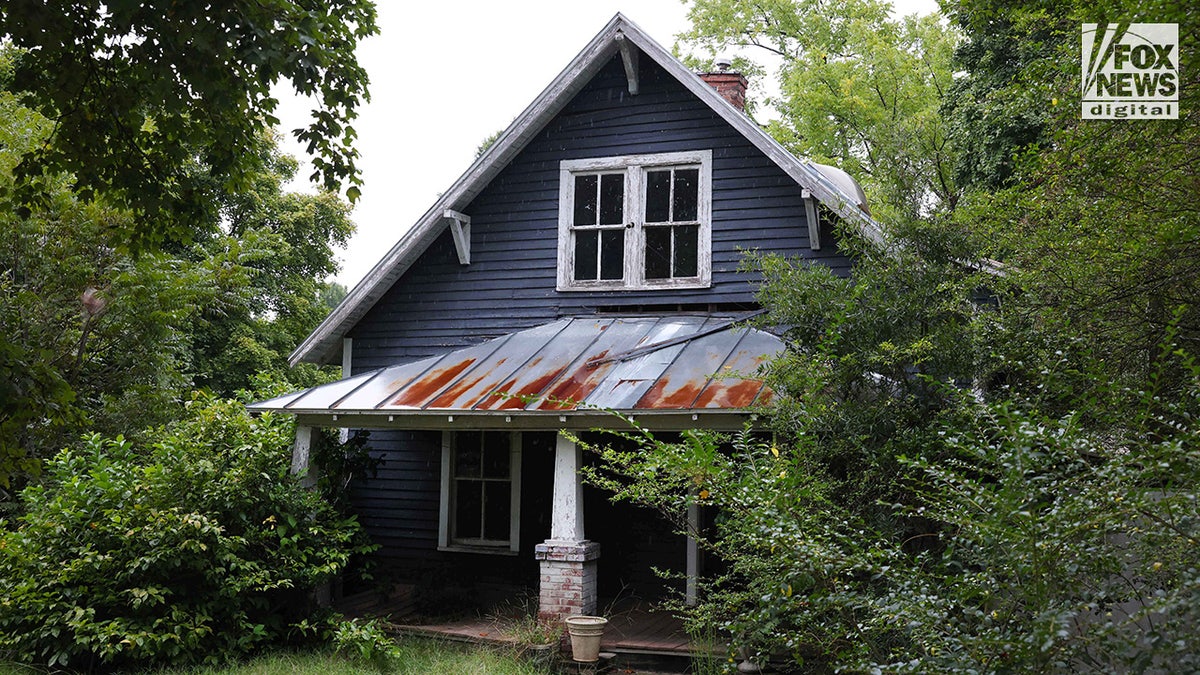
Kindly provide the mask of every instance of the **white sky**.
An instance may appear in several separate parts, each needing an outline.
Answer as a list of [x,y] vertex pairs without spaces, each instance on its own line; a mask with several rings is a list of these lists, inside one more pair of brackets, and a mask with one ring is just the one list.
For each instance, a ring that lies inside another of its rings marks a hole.
[[[342,272],[335,279],[352,288],[473,161],[476,149],[485,138],[507,126],[532,101],[619,10],[669,50],[677,34],[689,28],[683,0],[436,0],[432,2],[377,0],[380,34],[360,45],[358,58],[369,74],[372,99],[355,122],[364,186],[353,216],[358,231],[342,255]],[[283,95],[279,115],[286,136],[284,150],[301,159],[300,180],[291,189],[304,189],[311,167],[305,164],[303,150],[286,131],[306,124],[308,112],[303,100]],[[935,11],[936,0],[898,0],[902,14]]]

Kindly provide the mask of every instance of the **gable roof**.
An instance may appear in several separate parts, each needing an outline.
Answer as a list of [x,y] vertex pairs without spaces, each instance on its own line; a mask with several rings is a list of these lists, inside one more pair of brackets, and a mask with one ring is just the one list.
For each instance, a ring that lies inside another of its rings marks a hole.
[[433,357],[377,370],[248,406],[254,412],[289,412],[326,425],[431,428],[441,427],[486,426],[500,418],[524,428],[535,427],[558,428],[567,423],[585,428],[611,419],[612,410],[649,420],[687,422],[703,414],[709,427],[723,418],[736,429],[750,408],[770,402],[773,394],[760,375],[760,366],[786,349],[781,339],[765,331],[738,325],[738,317],[680,315],[566,318]]
[[623,41],[632,44],[694,94],[812,195],[840,216],[858,225],[865,236],[875,241],[883,241],[882,229],[863,209],[861,193],[853,194],[825,167],[794,156],[630,20],[618,13],[549,85],[381,259],[330,314],[291,354],[290,363],[308,362],[325,363],[333,361],[341,349],[341,338],[356,324],[446,229],[446,210],[462,211],[594,77],[620,48]]

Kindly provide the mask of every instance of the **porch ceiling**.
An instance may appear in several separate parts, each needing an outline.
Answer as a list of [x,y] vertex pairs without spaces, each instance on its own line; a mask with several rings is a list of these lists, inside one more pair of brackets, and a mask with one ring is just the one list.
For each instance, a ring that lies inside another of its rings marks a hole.
[[735,325],[730,317],[678,316],[567,318],[438,356],[375,371],[250,405],[250,410],[288,412],[312,422],[342,426],[413,426],[420,418],[424,427],[432,417],[481,424],[479,417],[517,419],[539,426],[561,426],[569,418],[592,417],[612,411],[672,419],[715,413],[739,413],[770,400],[772,393],[760,378],[759,366],[783,350],[783,342],[771,333]]

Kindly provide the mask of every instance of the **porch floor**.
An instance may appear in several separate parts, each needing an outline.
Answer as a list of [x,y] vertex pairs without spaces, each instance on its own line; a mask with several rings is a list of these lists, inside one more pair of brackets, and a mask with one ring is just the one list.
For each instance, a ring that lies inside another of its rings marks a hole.
[[[604,613],[609,620],[601,645],[601,651],[616,654],[617,673],[685,672],[690,664],[692,654],[700,652],[723,653],[723,646],[695,647],[684,629],[682,620],[668,612],[650,608],[647,603],[636,600],[623,600],[609,604]],[[397,633],[471,643],[518,647],[521,643],[521,619],[512,612],[515,605],[509,604],[506,609],[451,619],[427,619],[419,615],[413,603],[413,585],[396,585],[390,593],[367,592],[345,597],[336,608],[346,616],[379,617],[389,622]],[[564,634],[560,645],[569,661],[569,638]]]

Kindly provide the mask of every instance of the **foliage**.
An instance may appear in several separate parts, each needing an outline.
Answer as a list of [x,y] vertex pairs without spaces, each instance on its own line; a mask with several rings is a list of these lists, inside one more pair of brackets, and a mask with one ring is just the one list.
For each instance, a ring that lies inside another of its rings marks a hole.
[[[1158,349],[1171,325],[1178,330],[1177,339],[1193,353],[1200,336],[1200,318],[1195,300],[1200,292],[1200,268],[1196,267],[1200,214],[1191,196],[1200,186],[1200,140],[1196,73],[1189,50],[1183,50],[1180,119],[1137,122],[1078,120],[1078,88],[1062,70],[1053,70],[1043,84],[1063,102],[1047,120],[1042,149],[1017,154],[1011,187],[1001,191],[973,193],[959,216],[960,224],[977,232],[985,255],[1011,263],[1010,286],[1022,299],[1009,307],[1012,326],[1032,326],[1051,343],[1084,342],[1087,353],[1102,355],[1108,377],[1139,389],[1155,369]],[[1161,9],[1155,21],[1180,21],[1180,35],[1196,31],[1195,14]],[[1066,17],[1076,28],[1083,9]],[[1046,59],[1065,60],[1065,46]]]
[[[771,415],[773,428],[787,439],[802,439],[836,484],[838,503],[868,508],[879,498],[894,495],[895,458],[927,446],[942,415],[953,414],[962,396],[947,383],[969,383],[988,367],[980,353],[981,333],[973,296],[982,279],[956,261],[967,253],[960,236],[952,232],[926,227],[894,230],[900,245],[883,254],[866,250],[858,256],[853,280],[835,275],[827,268],[771,256],[751,257],[747,263],[761,268],[765,277],[759,296],[769,313],[760,320],[764,327],[783,326],[787,350],[769,365],[767,374],[779,395]],[[850,248],[855,240],[845,235],[842,239]]]
[[[273,136],[262,135],[254,146],[261,170],[248,176],[250,185],[237,195],[215,191],[220,220],[195,224],[194,242],[132,256],[123,250],[120,232],[135,219],[129,211],[106,204],[105,199],[82,200],[67,176],[46,177],[37,185],[42,199],[24,216],[10,210],[0,214],[0,367],[0,488],[18,484],[38,471],[38,461],[88,432],[139,440],[136,433],[172,419],[191,387],[202,386],[227,396],[253,387],[253,375],[268,373],[295,386],[311,386],[333,376],[311,365],[288,370],[286,354],[326,315],[330,299],[323,280],[336,270],[334,248],[343,245],[353,229],[347,206],[331,193],[304,195],[283,192],[283,186],[295,173],[296,161],[279,153]],[[51,122],[21,104],[13,93],[0,89],[0,187],[15,185],[11,171],[25,152],[46,140]],[[0,75],[11,61],[12,50],[0,48]]]
[[355,164],[353,119],[360,104],[367,99],[367,76],[353,54],[359,41],[377,32],[374,5],[366,0],[306,0],[299,2],[247,2],[234,0],[204,5],[169,1],[104,3],[80,0],[48,10],[42,2],[18,0],[0,8],[0,37],[22,53],[11,73],[11,90],[22,95],[25,102],[54,123],[48,142],[25,152],[16,167],[18,203],[25,208],[39,200],[38,177],[72,173],[85,201],[96,195],[132,210],[136,217],[120,224],[121,240],[143,249],[164,242],[189,240],[195,223],[213,215],[213,189],[240,193],[259,169],[258,137],[279,121],[272,115],[278,104],[270,89],[280,80],[289,82],[298,94],[316,98],[311,125],[294,133],[315,156],[314,173],[329,191],[348,180],[350,200],[356,199],[360,182]]
[[[763,3],[744,0],[695,0],[688,9],[693,29],[681,36],[684,42],[715,53],[730,47],[754,47],[778,65],[780,98],[768,101],[781,116],[767,127],[770,133],[796,154],[841,167],[862,182],[874,213],[886,222],[953,210],[959,194],[954,175],[956,152],[948,136],[944,118],[938,113],[942,95],[952,82],[951,57],[959,35],[936,15],[892,18],[890,3],[880,0],[771,0]],[[754,75],[764,68],[743,57],[734,63]]]
[[[1200,651],[1194,632],[1200,597],[1200,468],[1200,371],[1190,367],[1191,389],[1186,399],[1165,407],[1154,393],[1109,392],[1112,397],[1132,397],[1146,412],[1131,424],[1119,408],[1101,425],[1096,412],[1108,405],[1083,397],[1077,413],[1048,418],[1031,399],[963,400],[939,420],[912,455],[892,457],[890,483],[871,466],[857,472],[883,500],[854,496],[821,446],[828,443],[807,433],[776,443],[744,433],[729,438],[705,431],[686,432],[680,443],[666,443],[643,431],[625,435],[638,441],[634,450],[621,450],[617,444],[596,448],[602,462],[588,480],[622,498],[656,508],[723,562],[726,571],[704,583],[700,605],[685,610],[697,635],[717,631],[760,662],[783,659],[806,672],[1136,672],[1165,666],[1194,671]],[[688,530],[685,513],[693,506],[717,511],[714,530]]]
[[187,417],[160,430],[155,441],[138,446],[124,439],[93,436],[80,449],[67,449],[47,463],[45,482],[22,491],[25,511],[14,528],[0,536],[0,654],[49,667],[94,668],[153,663],[213,662],[283,640],[290,624],[308,611],[310,589],[328,581],[347,567],[352,555],[370,550],[358,539],[359,525],[340,515],[316,493],[303,490],[288,473],[293,421],[267,415],[251,419],[240,403],[199,395],[189,403]]
[[177,397],[189,385],[186,328],[197,307],[218,305],[219,294],[210,282],[213,269],[164,254],[145,255],[135,259],[117,253],[108,234],[110,224],[128,219],[128,213],[78,201],[62,181],[46,186],[47,206],[24,219],[12,213],[0,214],[0,350],[0,388],[5,388],[0,418],[0,485],[36,470],[37,461],[89,429],[117,434],[122,429],[139,429],[165,421]]
[[[1127,429],[1121,438],[1097,433],[1085,419],[1095,411],[1049,420],[1032,407],[1007,402],[978,406],[975,423],[946,430],[946,446],[954,456],[938,463],[923,457],[908,459],[918,505],[902,509],[911,516],[939,523],[945,549],[879,572],[888,579],[888,592],[873,597],[871,631],[891,632],[903,620],[914,643],[888,667],[897,672],[1141,672],[1158,669],[1190,672],[1200,668],[1200,643],[1195,634],[1200,596],[1200,506],[1197,502],[1200,432],[1195,423],[1197,389],[1185,404],[1138,420],[1144,427]],[[1152,395],[1145,394],[1141,403],[1153,406]]]
[[370,663],[381,672],[389,672],[400,656],[400,649],[393,639],[376,619],[361,621],[355,619],[339,622],[332,635],[332,642],[339,653],[351,656],[359,660]]
[[199,238],[184,255],[210,263],[212,283],[220,289],[222,303],[194,316],[191,328],[192,369],[196,384],[228,397],[249,386],[252,375],[271,372],[301,388],[327,382],[329,375],[308,364],[289,369],[286,356],[330,311],[326,280],[338,271],[335,251],[345,246],[354,229],[349,207],[333,193],[306,194],[286,192],[283,187],[296,175],[296,159],[280,153],[273,136],[263,135],[254,146],[262,169],[248,177],[250,183],[241,191],[219,196],[220,223],[214,223],[210,234]]

